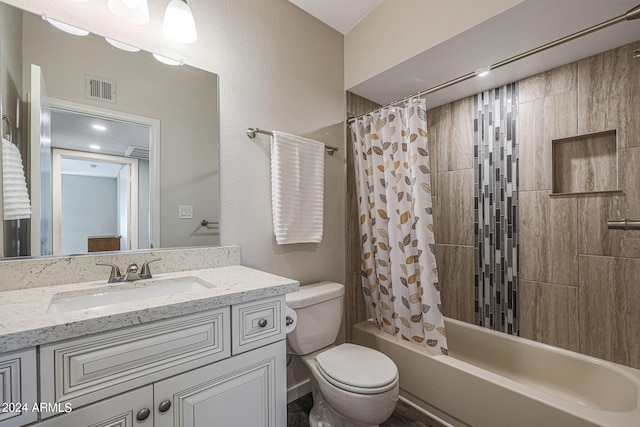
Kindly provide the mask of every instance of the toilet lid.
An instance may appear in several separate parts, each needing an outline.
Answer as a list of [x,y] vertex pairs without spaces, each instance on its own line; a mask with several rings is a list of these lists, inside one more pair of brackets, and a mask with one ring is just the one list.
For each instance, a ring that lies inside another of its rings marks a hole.
[[345,390],[363,394],[381,393],[395,387],[398,377],[397,368],[392,360],[384,354],[366,347],[350,344],[343,344],[320,353],[315,358],[316,366],[323,377],[333,385]]

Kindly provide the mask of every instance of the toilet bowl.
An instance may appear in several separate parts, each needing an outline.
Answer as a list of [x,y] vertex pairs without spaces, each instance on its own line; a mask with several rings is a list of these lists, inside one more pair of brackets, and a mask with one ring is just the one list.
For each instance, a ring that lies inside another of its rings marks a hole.
[[303,286],[300,291],[287,295],[287,306],[295,310],[297,318],[296,327],[287,336],[288,347],[292,353],[299,355],[310,372],[313,398],[314,404],[309,417],[311,427],[365,427],[376,426],[385,421],[391,414],[396,406],[399,390],[399,380],[397,368],[391,359],[376,350],[352,344],[334,345],[342,318],[344,286],[333,282],[322,282],[317,284]]

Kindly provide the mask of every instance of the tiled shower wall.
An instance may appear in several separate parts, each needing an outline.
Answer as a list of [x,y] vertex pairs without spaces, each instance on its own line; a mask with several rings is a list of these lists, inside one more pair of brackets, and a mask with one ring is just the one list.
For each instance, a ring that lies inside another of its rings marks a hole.
[[[638,42],[519,81],[520,173],[520,336],[634,367],[640,369],[640,231],[607,230],[606,222],[610,218],[640,218],[640,59],[633,59],[632,50],[640,48]],[[446,316],[474,323],[473,162],[473,96],[428,111],[429,135],[432,161],[437,252],[442,300]],[[563,196],[551,196],[551,140],[618,128],[620,192]],[[359,262],[350,256],[351,270],[359,271]],[[357,224],[354,229],[348,229],[349,236],[358,235]]]

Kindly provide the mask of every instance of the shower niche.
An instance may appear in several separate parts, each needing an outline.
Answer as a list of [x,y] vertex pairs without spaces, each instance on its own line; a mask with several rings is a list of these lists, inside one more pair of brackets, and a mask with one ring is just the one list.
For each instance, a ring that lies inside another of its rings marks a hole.
[[620,191],[618,180],[618,152],[617,129],[600,132],[552,140],[552,195],[561,195],[591,193],[614,192]]

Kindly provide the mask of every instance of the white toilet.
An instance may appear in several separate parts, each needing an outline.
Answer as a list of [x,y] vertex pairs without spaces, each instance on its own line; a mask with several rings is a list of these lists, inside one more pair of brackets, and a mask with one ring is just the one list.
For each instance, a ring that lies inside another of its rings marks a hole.
[[311,285],[302,286],[298,292],[286,294],[286,305],[295,311],[297,318],[296,327],[287,336],[288,351],[300,356],[311,372],[312,395],[314,404],[309,417],[311,427],[365,427],[376,426],[385,421],[393,412],[397,402],[399,390],[399,380],[397,368],[392,360],[382,353],[366,347],[350,344],[334,345],[343,316],[343,305],[344,285],[332,282],[323,282]]

